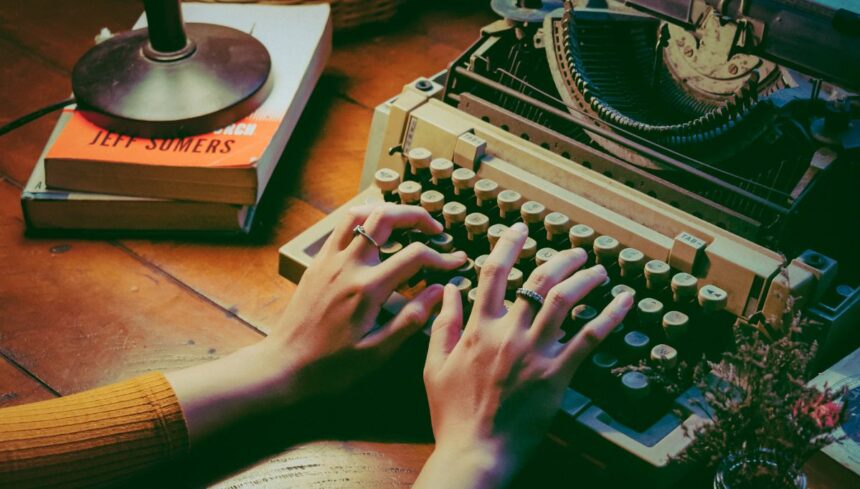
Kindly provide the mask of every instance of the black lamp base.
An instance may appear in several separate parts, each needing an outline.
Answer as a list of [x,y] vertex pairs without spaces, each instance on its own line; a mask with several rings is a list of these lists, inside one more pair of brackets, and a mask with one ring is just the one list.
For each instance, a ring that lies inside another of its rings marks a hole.
[[213,131],[250,114],[260,106],[271,90],[271,59],[264,45],[248,34],[225,26],[189,23],[185,25],[188,41],[184,48],[173,52],[160,52],[152,49],[148,32],[145,28],[116,35],[89,50],[75,65],[72,75],[72,87],[78,106],[86,117],[96,124],[112,131],[142,137],[164,138],[185,136]]

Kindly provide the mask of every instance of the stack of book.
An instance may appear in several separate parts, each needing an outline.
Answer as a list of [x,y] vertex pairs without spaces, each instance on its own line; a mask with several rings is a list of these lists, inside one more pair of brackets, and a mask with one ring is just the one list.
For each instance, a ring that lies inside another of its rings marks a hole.
[[[200,22],[224,25],[251,33],[267,47],[272,61],[272,91],[261,107],[248,117],[212,133],[172,139],[150,139],[109,132],[90,122],[76,109],[68,109],[63,112],[22,194],[22,209],[30,231],[66,229],[125,231],[187,231],[250,232],[255,210],[301,113],[323,69],[331,48],[331,28],[328,4],[287,6],[207,4],[182,4],[185,22]],[[146,19],[143,15],[134,28],[144,27]]]

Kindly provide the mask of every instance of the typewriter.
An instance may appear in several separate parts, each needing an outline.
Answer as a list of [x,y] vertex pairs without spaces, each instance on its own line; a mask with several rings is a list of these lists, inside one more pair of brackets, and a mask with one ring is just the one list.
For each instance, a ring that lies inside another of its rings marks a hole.
[[[502,230],[518,220],[527,223],[531,235],[507,284],[513,292],[529,272],[560,249],[581,246],[610,272],[607,281],[572,311],[564,329],[571,334],[621,290],[634,291],[637,304],[624,323],[579,370],[567,392],[551,437],[576,449],[594,465],[633,478],[641,488],[668,485],[678,475],[670,461],[691,441],[683,433],[707,418],[693,387],[674,397],[650,388],[649,379],[633,371],[619,377],[613,370],[646,359],[667,363],[717,355],[731,344],[731,327],[739,318],[779,330],[791,310],[820,324],[824,366],[856,347],[860,333],[859,234],[852,227],[860,167],[860,15],[837,4],[799,0],[641,0],[624,2],[492,0],[492,6],[502,19],[481,29],[480,38],[439,75],[418,79],[375,109],[358,196],[280,249],[280,273],[296,283],[346,208],[357,203],[381,199],[424,207],[446,226],[440,236],[406,235],[381,247],[384,258],[417,238],[440,250],[464,249],[471,258],[465,266],[447,276],[427,276],[425,281],[456,282],[467,304],[474,297],[481,264]],[[405,299],[396,293],[384,308],[393,315]]]

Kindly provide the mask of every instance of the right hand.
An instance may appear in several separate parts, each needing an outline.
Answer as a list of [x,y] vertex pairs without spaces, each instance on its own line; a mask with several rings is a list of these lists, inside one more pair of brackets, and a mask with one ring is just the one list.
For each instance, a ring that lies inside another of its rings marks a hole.
[[579,271],[587,259],[583,249],[564,250],[535,270],[524,286],[547,298],[543,307],[519,296],[509,312],[504,306],[506,279],[527,237],[525,226],[515,224],[502,235],[482,268],[476,302],[464,331],[461,298],[456,288],[450,285],[445,288],[442,308],[434,324],[424,374],[436,444],[433,455],[414,487],[497,487],[506,483],[519,469],[541,440],[560,406],[564,391],[578,366],[623,319],[634,301],[630,294],[619,295],[594,319],[565,344],[559,342],[562,323],[572,307],[605,279],[606,272],[601,265]]

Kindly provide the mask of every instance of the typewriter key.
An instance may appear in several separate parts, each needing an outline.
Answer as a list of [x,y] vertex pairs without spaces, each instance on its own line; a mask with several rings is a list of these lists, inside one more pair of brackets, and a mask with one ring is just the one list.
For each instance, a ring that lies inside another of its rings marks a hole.
[[535,260],[537,267],[548,261],[558,252],[551,248],[542,248],[536,252]]
[[592,250],[592,244],[596,235],[595,231],[589,226],[582,224],[578,224],[571,227],[569,231],[569,238],[572,248],[580,247],[588,251]]
[[644,271],[646,286],[648,290],[657,292],[668,286],[670,278],[670,268],[668,264],[660,260],[651,260],[645,264]]
[[504,232],[504,231],[508,229],[508,226],[501,224],[493,224],[488,228],[487,235],[490,247],[491,250]]
[[474,189],[477,207],[481,210],[481,212],[489,215],[491,211],[496,205],[496,200],[497,196],[501,190],[498,184],[494,181],[490,179],[481,179],[475,182]]
[[696,298],[698,287],[698,279],[695,277],[687,273],[682,272],[674,275],[671,281],[671,288],[674,302],[680,304],[688,304]]
[[618,258],[618,262],[620,270],[620,274],[623,279],[627,281],[631,281],[641,275],[643,271],[645,260],[644,254],[639,250],[632,248],[624,248],[619,253]]
[[677,366],[678,354],[676,349],[668,345],[662,344],[658,344],[652,348],[650,355],[651,360],[666,367],[671,368]]
[[394,170],[383,168],[384,169],[377,170],[374,175],[375,184],[382,192],[385,202],[399,202],[399,198],[396,191],[400,182],[400,174]]
[[414,180],[424,185],[429,184],[431,179],[430,168],[430,164],[432,157],[431,152],[425,148],[416,147],[409,150],[406,156],[409,163],[410,171],[410,180]]
[[398,192],[402,204],[409,205],[415,205],[419,204],[422,191],[422,187],[421,184],[415,181],[403,181],[398,187]]

